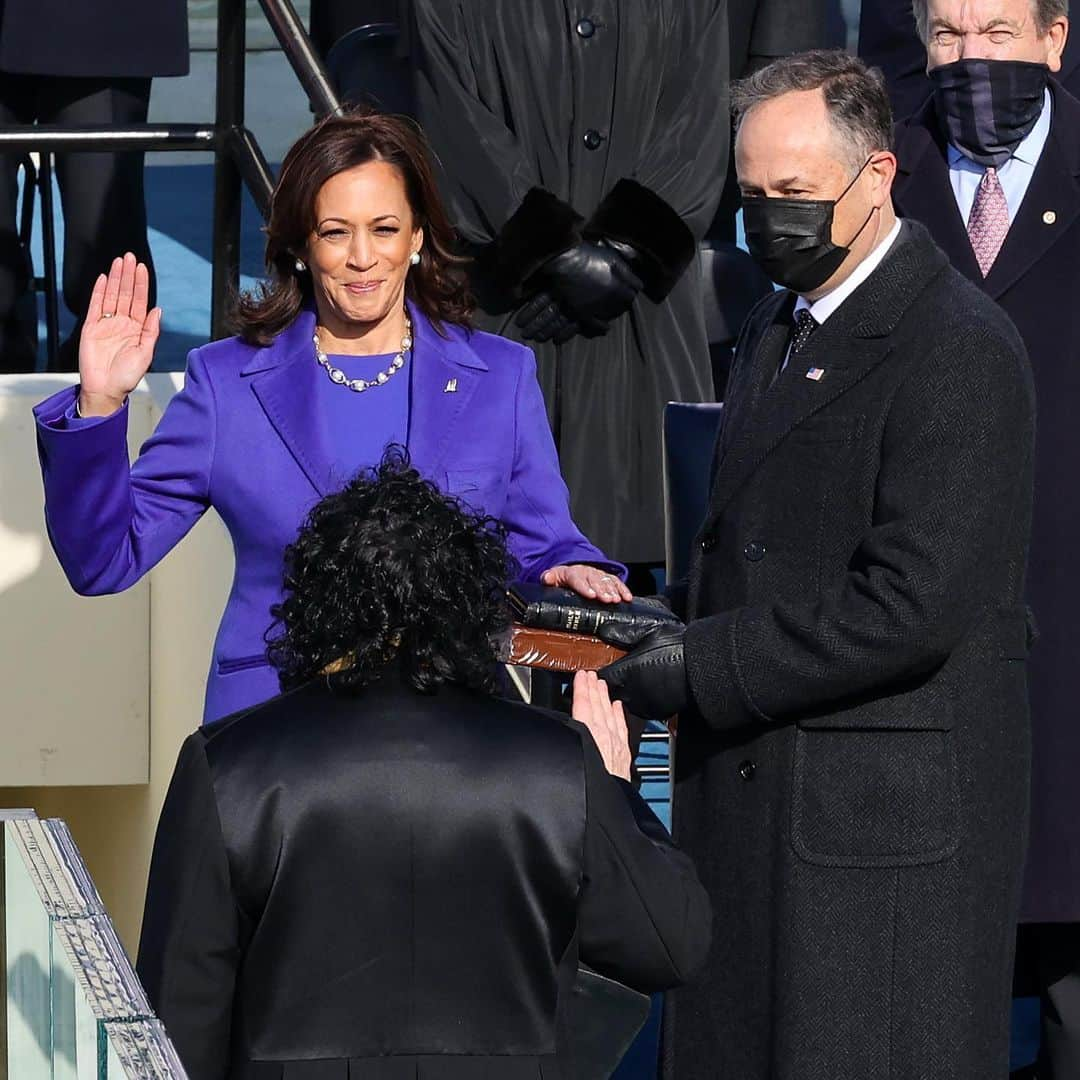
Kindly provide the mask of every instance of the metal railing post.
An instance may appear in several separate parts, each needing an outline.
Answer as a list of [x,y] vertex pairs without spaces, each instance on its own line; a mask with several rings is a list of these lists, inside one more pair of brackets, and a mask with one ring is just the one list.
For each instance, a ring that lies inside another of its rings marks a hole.
[[[211,304],[211,337],[219,338],[228,334],[228,308],[239,281],[242,192],[247,185],[261,214],[268,217],[274,177],[253,135],[244,125],[245,97],[245,0],[219,0],[217,32],[216,106],[214,124],[59,125],[0,125],[0,153],[37,152],[43,155],[75,151],[161,151],[206,150],[215,154]],[[339,114],[344,110],[290,0],[260,0],[263,11],[317,115]],[[50,236],[51,219],[45,234],[45,277],[50,338],[55,341],[58,288]],[[55,343],[49,349],[50,363],[55,361]],[[43,196],[43,212],[48,219],[46,201]]]
[[42,240],[45,284],[46,338],[47,370],[56,370],[59,351],[59,285],[57,271],[55,226],[53,191],[53,167],[54,159],[50,151],[44,149],[40,155],[40,164],[38,172],[41,208]]
[[211,338],[217,339],[227,335],[228,306],[239,285],[242,178],[232,151],[233,132],[244,125],[245,55],[245,0],[219,0],[217,48],[215,180],[214,201],[211,312]]
[[303,88],[316,115],[322,117],[330,114],[341,115],[343,108],[320,58],[316,52],[309,37],[290,0],[259,0],[269,24]]

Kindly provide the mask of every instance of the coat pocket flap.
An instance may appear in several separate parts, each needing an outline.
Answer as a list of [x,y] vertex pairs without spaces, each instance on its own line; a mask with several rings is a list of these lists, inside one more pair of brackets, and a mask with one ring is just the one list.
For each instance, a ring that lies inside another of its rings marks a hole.
[[948,731],[953,727],[953,708],[947,693],[936,678],[931,678],[921,683],[890,693],[843,703],[838,709],[835,704],[830,710],[801,717],[798,722],[799,727],[806,730],[876,730]]

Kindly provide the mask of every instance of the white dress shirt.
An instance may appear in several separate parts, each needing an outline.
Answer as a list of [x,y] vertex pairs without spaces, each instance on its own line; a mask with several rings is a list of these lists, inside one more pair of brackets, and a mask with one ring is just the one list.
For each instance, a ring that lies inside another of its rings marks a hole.
[[[894,245],[901,229],[901,222],[898,218],[889,233],[870,253],[843,282],[815,301],[809,301],[803,296],[799,296],[796,302],[793,314],[807,309],[819,326],[828,320],[870,275],[877,269]],[[786,368],[790,354],[790,345],[781,369]]]
[[[1052,96],[1048,89],[1045,93],[1044,105],[1036,124],[1017,147],[1013,154],[997,171],[1008,207],[1010,223],[1014,220],[1025,195],[1050,132],[1052,116]],[[965,156],[961,150],[950,144],[948,148],[949,179],[965,226],[969,219],[979,185],[987,168]]]

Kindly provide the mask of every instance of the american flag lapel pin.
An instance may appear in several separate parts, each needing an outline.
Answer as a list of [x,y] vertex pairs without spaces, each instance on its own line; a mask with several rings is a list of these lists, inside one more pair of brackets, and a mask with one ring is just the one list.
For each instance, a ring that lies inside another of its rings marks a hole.
[[457,378],[449,379],[444,389],[444,393],[457,393]]
[[822,368],[816,367],[811,367],[807,372],[805,377],[810,380],[815,381],[820,381],[823,377],[826,371]]

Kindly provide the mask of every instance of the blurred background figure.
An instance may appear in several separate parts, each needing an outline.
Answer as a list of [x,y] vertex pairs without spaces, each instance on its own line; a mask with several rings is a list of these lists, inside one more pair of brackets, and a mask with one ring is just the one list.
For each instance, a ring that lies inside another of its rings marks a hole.
[[1031,824],[1016,962],[1018,998],[1041,997],[1042,1051],[1034,1076],[1042,1080],[1071,1080],[1080,1075],[1080,832],[1075,778],[1080,745],[1075,709],[1080,686],[1075,662],[1080,586],[1075,553],[1080,543],[1080,508],[1071,464],[1080,452],[1075,415],[1080,404],[1080,329],[1075,316],[1080,289],[1080,103],[1058,80],[1068,74],[1063,58],[1069,29],[1067,0],[915,0],[915,21],[928,50],[933,98],[897,129],[897,205],[903,215],[923,222],[956,267],[1006,310],[1023,337],[1034,373],[1038,411],[1034,513],[1026,593],[1040,631],[1029,669],[1033,732]]
[[583,1023],[584,1004],[573,992],[579,962],[642,992],[680,985],[702,964],[709,945],[710,906],[694,869],[630,785],[625,721],[594,674],[577,674],[572,720],[493,696],[497,638],[510,625],[504,590],[512,571],[503,531],[427,482],[393,448],[383,462],[316,506],[286,556],[285,594],[272,654],[288,693],[195,733],[184,743],[158,828],[139,955],[139,973],[193,1080],[344,1080],[348,1077],[524,1080],[606,1076],[573,1057],[567,1032]]
[[[120,125],[146,122],[152,77],[186,75],[189,66],[187,6],[184,0],[83,0],[75,5],[65,0],[6,0],[0,7],[0,125],[53,124],[78,125]],[[96,277],[117,252],[129,250],[151,269],[151,305],[154,292],[143,183],[142,152],[58,154],[56,171],[64,215],[63,301],[79,321],[62,345],[57,370],[77,371],[79,335]],[[36,364],[36,317],[34,305],[24,301],[31,286],[31,267],[16,226],[18,155],[0,155],[0,372],[34,371]]]
[[714,214],[727,166],[729,53],[727,5],[723,0],[682,0],[676,5],[633,0],[600,0],[569,19],[563,0],[471,0],[455,5],[413,0],[410,46],[418,73],[418,114],[441,161],[452,218],[474,262],[472,280],[486,328],[535,344],[540,379],[577,521],[599,546],[637,567],[630,586],[654,589],[646,571],[662,562],[661,417],[666,400],[705,401],[714,394],[704,324],[698,244]]

